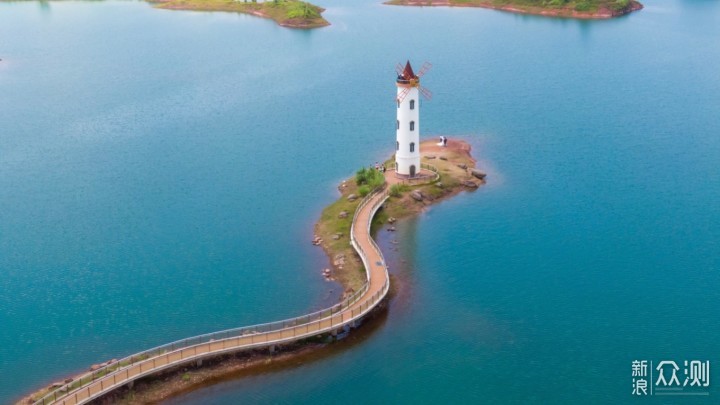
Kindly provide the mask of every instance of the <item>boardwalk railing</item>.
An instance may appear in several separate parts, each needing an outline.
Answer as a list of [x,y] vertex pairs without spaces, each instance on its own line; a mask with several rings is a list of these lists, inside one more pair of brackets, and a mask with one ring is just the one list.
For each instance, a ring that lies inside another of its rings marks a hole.
[[[389,278],[382,254],[374,240],[368,235],[368,239],[374,254],[381,259],[377,263],[369,263],[368,254],[356,239],[354,233],[356,222],[362,210],[372,202],[367,227],[368,233],[373,216],[388,197],[383,185],[363,199],[356,209],[351,230],[351,243],[358,253],[366,269],[367,281],[362,288],[331,307],[305,315],[280,321],[225,330],[183,339],[153,348],[105,365],[55,389],[34,403],[43,405],[52,403],[73,404],[85,403],[134,380],[183,363],[225,353],[285,343],[333,331],[348,325],[352,325],[376,306],[386,295],[389,289]],[[371,286],[371,269],[383,265],[385,278],[382,285],[368,297],[366,295]]]
[[[382,193],[383,195],[371,208],[371,212],[367,226],[368,232],[370,231],[372,219],[373,219],[376,212],[388,197],[385,191],[387,184],[383,182],[383,185],[377,188],[363,199],[356,209],[351,226],[350,239],[351,244],[358,253],[366,270],[367,278],[367,283],[370,283],[371,279],[370,263],[367,262],[367,255],[360,244],[356,240],[354,235],[355,225],[358,219],[359,215],[367,204],[376,196]],[[374,248],[380,257],[383,257],[382,254],[372,238],[369,238]]]

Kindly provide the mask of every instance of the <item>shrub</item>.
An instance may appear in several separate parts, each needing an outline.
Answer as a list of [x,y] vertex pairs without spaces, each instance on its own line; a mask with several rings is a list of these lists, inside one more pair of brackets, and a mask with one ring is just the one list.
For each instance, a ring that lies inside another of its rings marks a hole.
[[320,16],[318,12],[312,7],[308,3],[300,1],[294,1],[289,3],[287,14],[288,18],[316,18]]
[[383,174],[378,170],[362,168],[356,172],[355,181],[358,186],[364,185],[368,185],[370,189],[374,189],[382,185],[385,180]]
[[575,10],[578,11],[589,11],[591,8],[592,7],[589,1],[581,1],[575,6]]
[[376,170],[371,170],[371,174],[368,178],[367,184],[373,189],[382,186],[382,185],[385,181],[383,174]]
[[358,188],[358,193],[363,197],[367,196],[370,192],[371,190],[369,186],[367,185],[363,185]]
[[629,6],[630,2],[629,0],[616,0],[612,6],[612,8],[616,11],[621,11],[625,9]]
[[366,168],[362,168],[356,172],[356,178],[355,176],[356,184],[359,185],[366,184],[367,180],[367,175],[368,171]]
[[409,186],[402,184],[395,184],[390,187],[389,193],[391,197],[399,197],[403,194],[402,193],[407,191],[411,188]]

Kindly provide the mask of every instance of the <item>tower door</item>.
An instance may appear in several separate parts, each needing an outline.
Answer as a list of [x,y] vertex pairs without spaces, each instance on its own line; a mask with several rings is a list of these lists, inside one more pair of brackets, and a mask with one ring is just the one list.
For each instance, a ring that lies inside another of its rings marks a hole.
[[410,177],[415,177],[416,173],[416,167],[415,165],[411,165],[409,169],[410,173]]

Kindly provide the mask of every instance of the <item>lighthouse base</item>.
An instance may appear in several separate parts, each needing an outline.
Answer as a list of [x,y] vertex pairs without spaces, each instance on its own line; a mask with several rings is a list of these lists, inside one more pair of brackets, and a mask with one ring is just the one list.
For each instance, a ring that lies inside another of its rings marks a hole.
[[397,174],[404,176],[411,177],[409,178],[415,177],[419,174],[421,170],[421,166],[419,157],[404,158],[398,157],[396,160],[396,165],[395,170]]

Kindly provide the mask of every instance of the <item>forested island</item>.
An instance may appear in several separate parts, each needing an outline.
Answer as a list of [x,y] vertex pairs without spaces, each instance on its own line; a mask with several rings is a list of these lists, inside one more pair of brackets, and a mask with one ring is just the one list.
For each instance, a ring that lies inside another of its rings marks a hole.
[[410,6],[439,6],[462,7],[475,7],[488,8],[517,13],[529,14],[553,17],[588,19],[606,19],[621,16],[643,8],[642,4],[634,0],[389,0],[383,4]]
[[321,15],[324,9],[309,3],[298,0],[272,0],[261,2],[254,0],[244,0],[240,1],[232,0],[148,0],[159,8],[179,10],[214,11],[222,11],[243,13],[274,20],[281,26],[295,28],[315,28],[330,25]]

